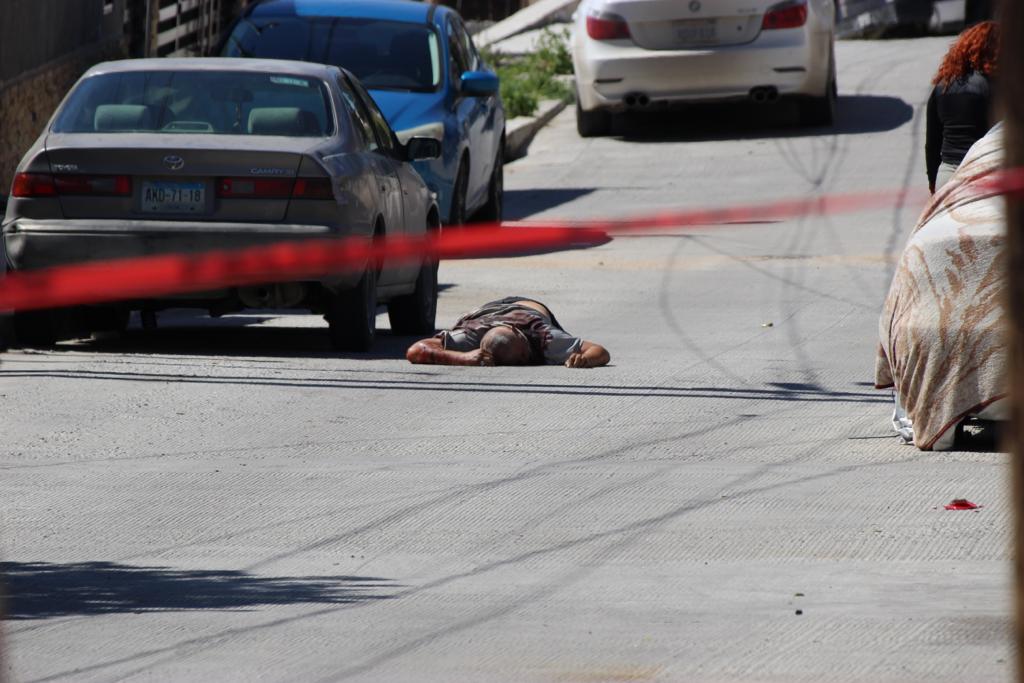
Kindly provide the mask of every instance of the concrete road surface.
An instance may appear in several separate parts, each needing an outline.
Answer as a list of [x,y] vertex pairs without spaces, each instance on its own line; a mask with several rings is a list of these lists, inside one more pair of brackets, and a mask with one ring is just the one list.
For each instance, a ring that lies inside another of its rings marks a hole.
[[[898,443],[889,426],[889,395],[872,389],[878,312],[894,262],[920,207],[910,205],[852,215],[705,228],[616,239],[598,248],[563,253],[443,264],[440,322],[500,294],[529,294],[549,304],[570,331],[608,346],[614,359],[608,369],[412,367],[401,356],[411,339],[385,334],[373,356],[341,357],[329,351],[321,319],[258,312],[216,320],[164,314],[160,331],[3,355],[0,380],[4,409],[0,470],[0,553],[9,589],[5,666],[12,681],[474,681],[595,683],[609,681],[994,681],[1010,677],[1010,515],[1005,454],[989,452],[924,453]],[[840,114],[836,131],[793,129],[783,109],[722,108],[634,120],[609,139],[580,140],[569,110],[535,140],[529,156],[507,168],[510,218],[584,218],[859,190],[924,187],[923,114],[929,79],[949,39],[839,43]],[[984,505],[975,513],[943,510],[953,497]]]

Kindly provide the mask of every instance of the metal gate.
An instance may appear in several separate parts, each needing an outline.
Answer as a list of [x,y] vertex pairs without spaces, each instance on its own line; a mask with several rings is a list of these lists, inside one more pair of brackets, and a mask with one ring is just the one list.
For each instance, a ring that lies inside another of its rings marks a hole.
[[219,0],[159,0],[155,52],[156,56],[181,56],[205,54],[215,46],[223,28],[225,5],[235,5],[236,3]]
[[130,53],[134,56],[192,56],[209,54],[216,46],[222,34],[233,18],[247,4],[249,0],[128,0],[125,9],[125,32],[130,44]]

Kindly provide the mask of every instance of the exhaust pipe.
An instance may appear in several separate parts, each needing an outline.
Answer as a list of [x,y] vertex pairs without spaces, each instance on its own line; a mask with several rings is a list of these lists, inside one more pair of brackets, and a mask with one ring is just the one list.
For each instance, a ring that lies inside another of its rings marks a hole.
[[778,102],[779,97],[777,88],[770,86],[759,86],[751,89],[749,94],[750,100],[757,104],[770,103]]
[[650,99],[645,93],[629,93],[624,98],[624,102],[628,108],[646,108],[650,103]]
[[238,296],[243,305],[248,308],[291,308],[299,305],[306,296],[306,288],[304,283],[287,282],[270,285],[241,287],[237,290]]

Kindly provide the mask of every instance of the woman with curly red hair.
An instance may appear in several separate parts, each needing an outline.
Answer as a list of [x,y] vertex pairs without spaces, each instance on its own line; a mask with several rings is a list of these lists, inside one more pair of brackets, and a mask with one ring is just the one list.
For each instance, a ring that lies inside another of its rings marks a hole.
[[945,56],[933,81],[934,87],[927,106],[925,153],[929,188],[933,193],[951,177],[973,143],[982,137],[991,127],[992,80],[995,74],[998,49],[998,25],[991,20],[976,24],[962,32]]

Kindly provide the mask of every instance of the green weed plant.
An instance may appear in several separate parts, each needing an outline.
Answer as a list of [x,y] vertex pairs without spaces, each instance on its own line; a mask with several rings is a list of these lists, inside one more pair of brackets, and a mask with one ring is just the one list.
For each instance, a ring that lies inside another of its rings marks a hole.
[[498,74],[500,81],[500,91],[507,117],[528,116],[534,114],[541,99],[564,99],[569,97],[571,92],[568,86],[555,76],[573,74],[572,58],[569,49],[569,32],[566,28],[560,31],[545,29],[539,36],[534,53],[515,57],[485,50],[484,59]]

